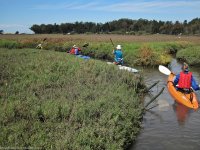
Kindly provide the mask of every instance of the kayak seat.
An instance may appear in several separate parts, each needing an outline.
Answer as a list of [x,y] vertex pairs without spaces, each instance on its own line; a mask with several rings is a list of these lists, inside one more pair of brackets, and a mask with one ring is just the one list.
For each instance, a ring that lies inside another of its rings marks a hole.
[[181,92],[186,94],[190,94],[192,91],[192,89],[181,88],[177,88],[177,90]]

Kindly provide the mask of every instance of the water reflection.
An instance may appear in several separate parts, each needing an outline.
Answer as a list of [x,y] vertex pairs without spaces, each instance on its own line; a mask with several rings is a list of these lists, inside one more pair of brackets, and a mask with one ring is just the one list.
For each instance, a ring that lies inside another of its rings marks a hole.
[[158,113],[152,110],[148,110],[147,112],[151,114],[149,115],[152,115],[156,117],[156,118],[160,120],[160,122],[163,122],[163,120],[162,116]]
[[180,124],[178,125],[185,125],[185,123],[189,115],[189,110],[191,110],[187,107],[179,103],[175,102],[174,101],[173,108],[173,109],[176,114],[178,123]]
[[[200,123],[200,108],[196,111],[188,108],[183,105],[176,103],[169,93],[167,87],[163,92],[157,99],[150,107],[158,104],[158,106],[146,112],[143,118],[142,129],[136,140],[135,144],[129,149],[134,150],[158,150],[162,149],[177,150],[181,149],[182,150],[199,150],[200,142],[199,138],[200,136],[200,131],[199,127]],[[150,94],[146,96],[144,104],[146,104],[151,98],[151,94],[154,95],[158,93],[163,86],[166,87],[167,82],[167,76],[159,72],[157,68],[153,69],[148,69],[144,70],[145,80],[147,81],[147,85],[151,85],[157,81],[160,80],[160,82],[156,86],[151,89]],[[171,70],[176,74],[181,71],[181,65],[174,59],[171,64]],[[196,80],[200,82],[200,67],[190,67]],[[197,96],[200,101],[200,91],[196,92]]]

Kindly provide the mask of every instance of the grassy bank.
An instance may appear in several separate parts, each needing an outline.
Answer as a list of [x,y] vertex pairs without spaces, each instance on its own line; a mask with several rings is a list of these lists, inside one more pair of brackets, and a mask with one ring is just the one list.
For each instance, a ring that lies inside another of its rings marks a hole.
[[176,56],[179,60],[184,61],[191,65],[200,65],[200,46],[192,46],[181,50],[177,52]]
[[139,91],[143,86],[143,82],[141,76],[134,76],[132,73],[119,71],[115,65],[108,65],[104,62],[93,60],[86,61],[64,53],[52,51],[29,49],[0,49],[0,58],[1,62],[0,69],[0,131],[0,144],[1,148],[18,148],[61,149],[125,149],[135,139],[140,128],[142,109],[141,100],[138,96]]
[[[111,38],[115,45],[121,44],[123,49],[124,55],[124,61],[126,65],[133,67],[137,65],[142,66],[156,66],[161,64],[165,65],[171,62],[171,54],[174,54],[183,49],[190,47],[196,47],[200,39],[199,37],[191,36],[183,36],[179,39],[177,36],[155,35],[140,36],[116,35],[1,35],[0,47],[7,48],[36,48],[37,44],[42,43],[43,49],[50,50],[60,51],[61,52],[65,52],[71,48],[75,44],[81,47],[85,43],[89,43],[89,46],[86,48],[82,48],[83,55],[88,55],[96,59],[101,59],[106,60],[113,61],[112,49],[113,49],[110,39]],[[44,37],[48,40],[43,41]]]

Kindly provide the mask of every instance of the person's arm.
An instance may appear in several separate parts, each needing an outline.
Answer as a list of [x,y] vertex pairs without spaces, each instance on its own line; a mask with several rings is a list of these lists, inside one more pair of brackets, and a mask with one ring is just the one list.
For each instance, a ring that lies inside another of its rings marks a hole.
[[175,87],[178,83],[180,76],[180,74],[177,74],[175,77],[174,82]]
[[192,79],[192,87],[195,91],[200,90],[200,88],[198,84],[195,80],[193,76],[192,77],[191,81]]
[[113,49],[113,54],[115,54],[115,49]]
[[69,51],[70,54],[73,54],[74,48],[72,47]]

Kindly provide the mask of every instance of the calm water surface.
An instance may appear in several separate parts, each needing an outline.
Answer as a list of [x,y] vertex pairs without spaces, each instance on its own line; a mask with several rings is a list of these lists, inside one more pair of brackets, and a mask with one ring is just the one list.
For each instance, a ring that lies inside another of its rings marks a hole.
[[[200,150],[200,110],[195,111],[187,108],[181,104],[175,103],[173,99],[168,92],[166,86],[167,76],[159,72],[157,68],[153,69],[144,69],[145,78],[147,85],[151,85],[159,80],[160,82],[151,90],[150,95],[146,96],[145,101],[147,102],[151,99],[152,95],[156,95],[164,86],[165,88],[162,94],[158,97],[156,101],[149,106],[150,107],[158,104],[158,106],[152,109],[145,114],[143,118],[142,129],[133,147],[129,148],[132,150]],[[173,60],[171,64],[171,68],[174,73],[179,73],[181,70],[181,65],[174,60]],[[193,66],[190,70],[197,81],[200,83],[200,68],[193,68]],[[200,101],[200,91],[196,92]]]

